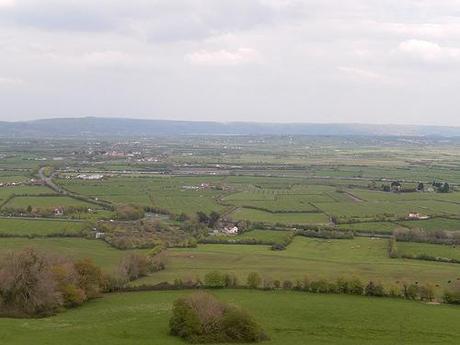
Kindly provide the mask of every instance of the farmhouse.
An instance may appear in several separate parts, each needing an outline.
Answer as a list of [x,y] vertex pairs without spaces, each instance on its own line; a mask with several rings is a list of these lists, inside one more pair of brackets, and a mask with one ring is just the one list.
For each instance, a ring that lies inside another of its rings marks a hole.
[[227,226],[229,227],[224,227],[223,231],[222,232],[229,235],[234,235],[238,234],[239,229],[238,228],[237,226]]
[[429,217],[425,215],[423,215],[417,212],[410,212],[407,218],[413,220],[418,220],[429,219]]

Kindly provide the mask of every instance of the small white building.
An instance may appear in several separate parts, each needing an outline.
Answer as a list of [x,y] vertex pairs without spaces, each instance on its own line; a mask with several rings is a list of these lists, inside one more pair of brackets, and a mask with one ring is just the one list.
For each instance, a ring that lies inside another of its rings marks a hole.
[[408,219],[415,220],[420,220],[429,219],[429,216],[423,215],[417,212],[410,212],[408,215]]
[[238,232],[239,230],[237,226],[233,226],[228,227],[225,227],[223,230],[224,233],[230,235],[234,235],[238,234]]

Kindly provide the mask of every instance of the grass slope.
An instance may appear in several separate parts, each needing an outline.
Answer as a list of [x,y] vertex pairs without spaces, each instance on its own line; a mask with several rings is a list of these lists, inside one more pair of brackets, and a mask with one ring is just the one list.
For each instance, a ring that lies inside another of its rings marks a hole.
[[[272,339],[262,344],[271,345],[282,345],[286,344],[299,345],[355,345],[359,344],[376,345],[425,345],[432,344],[457,345],[460,338],[460,331],[458,324],[459,307],[440,305],[426,305],[419,303],[400,300],[333,295],[314,295],[298,292],[269,292],[238,290],[225,290],[214,292],[219,297],[226,301],[244,306],[262,325]],[[92,302],[80,308],[46,319],[25,320],[11,319],[0,319],[0,342],[4,344],[27,345],[31,344],[40,345],[59,343],[69,345],[100,345],[104,344],[119,345],[164,345],[185,344],[182,340],[168,335],[168,321],[171,314],[172,301],[188,292],[181,291],[167,292],[152,292],[113,294]]]

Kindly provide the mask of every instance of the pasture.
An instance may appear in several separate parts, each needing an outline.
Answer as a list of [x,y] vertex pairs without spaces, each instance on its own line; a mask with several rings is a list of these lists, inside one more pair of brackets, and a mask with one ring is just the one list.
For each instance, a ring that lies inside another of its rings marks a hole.
[[238,208],[228,216],[234,220],[248,220],[254,222],[268,223],[277,224],[292,225],[297,224],[329,224],[329,217],[322,213],[273,213],[259,210],[255,209],[245,208]]
[[398,242],[397,245],[398,253],[404,255],[414,255],[412,256],[421,255],[426,255],[434,257],[445,258],[451,259],[460,260],[460,246],[452,245],[444,245],[436,244],[420,243],[402,242]]
[[76,207],[93,208],[95,207],[95,205],[87,202],[64,196],[17,196],[12,198],[9,202],[4,205],[4,207],[15,209],[23,209],[29,206],[36,208]]
[[85,227],[85,223],[72,221],[41,219],[40,218],[34,219],[1,218],[0,219],[0,235],[4,235],[21,237],[30,236],[49,236],[57,234],[76,235]]
[[[380,345],[404,344],[409,345],[427,345],[432,344],[457,345],[460,334],[458,326],[459,307],[442,305],[428,305],[420,303],[388,298],[383,299],[352,296],[311,294],[300,292],[274,291],[223,290],[211,292],[226,302],[239,304],[249,311],[268,333],[270,339],[262,344],[273,345],[295,344],[300,345],[355,345],[359,344]],[[174,345],[185,344],[181,339],[169,335],[168,321],[171,315],[172,304],[174,300],[189,293],[185,291],[160,291],[153,292],[110,294],[101,299],[94,300],[83,306],[49,318],[28,320],[10,319],[0,319],[0,338],[4,344],[27,345],[31,344],[42,345],[58,342],[68,345],[100,345],[104,344],[123,345],[133,344],[144,345]]]
[[312,279],[327,279],[334,280],[341,276],[351,277],[355,276],[365,280],[375,280],[387,284],[402,282],[428,282],[445,286],[449,280],[455,280],[460,278],[459,266],[455,264],[389,258],[387,252],[388,240],[382,239],[356,238],[352,240],[329,240],[295,237],[292,243],[283,251],[272,251],[268,246],[256,245],[242,245],[212,244],[200,245],[196,248],[175,248],[166,250],[163,255],[166,263],[166,269],[131,283],[134,285],[153,284],[165,281],[173,282],[177,278],[181,278],[185,281],[191,279],[201,278],[210,271],[215,270],[227,273],[234,273],[244,282],[249,272],[259,272],[263,277],[282,280],[291,280],[302,279],[306,275]]
[[25,247],[32,247],[49,253],[53,253],[69,257],[75,259],[90,258],[105,271],[112,272],[117,266],[122,257],[126,254],[131,252],[142,253],[146,253],[148,250],[118,250],[112,247],[100,240],[90,240],[78,238],[36,238],[32,239],[16,238],[2,238],[0,241],[0,256],[11,251],[19,250]]

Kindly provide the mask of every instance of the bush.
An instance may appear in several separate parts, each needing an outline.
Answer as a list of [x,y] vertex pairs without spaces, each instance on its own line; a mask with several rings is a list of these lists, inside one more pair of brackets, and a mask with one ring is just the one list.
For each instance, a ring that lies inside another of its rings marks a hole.
[[181,337],[190,342],[197,343],[230,343],[257,342],[267,338],[260,327],[249,314],[237,307],[229,305],[219,301],[213,296],[208,293],[202,292],[197,292],[185,298],[181,298],[175,301],[173,307],[173,314],[169,322],[171,334]]
[[372,281],[370,281],[366,287],[365,290],[365,294],[368,296],[382,297],[385,296],[385,291],[383,287],[380,283],[375,283]]
[[213,271],[208,273],[207,273],[204,278],[204,283],[206,287],[211,288],[222,288],[226,286],[226,278],[224,275],[217,271]]
[[261,285],[262,281],[262,280],[259,274],[255,272],[252,272],[248,274],[247,281],[247,287],[254,289],[258,288]]

